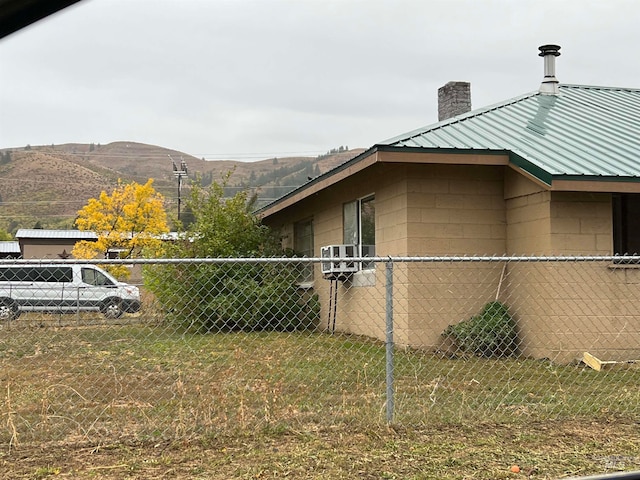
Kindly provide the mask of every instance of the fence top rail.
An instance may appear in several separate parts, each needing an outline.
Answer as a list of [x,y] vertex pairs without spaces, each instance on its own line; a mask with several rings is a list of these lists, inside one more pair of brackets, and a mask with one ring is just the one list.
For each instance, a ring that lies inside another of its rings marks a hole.
[[360,257],[334,257],[330,258],[314,257],[246,257],[194,258],[165,258],[107,259],[0,259],[0,266],[5,265],[25,264],[30,265],[53,264],[75,264],[114,265],[187,264],[265,263],[312,263],[333,262],[406,263],[484,263],[511,262],[607,262],[619,265],[640,265],[640,256],[529,256],[520,256],[502,255],[500,256],[414,256]]

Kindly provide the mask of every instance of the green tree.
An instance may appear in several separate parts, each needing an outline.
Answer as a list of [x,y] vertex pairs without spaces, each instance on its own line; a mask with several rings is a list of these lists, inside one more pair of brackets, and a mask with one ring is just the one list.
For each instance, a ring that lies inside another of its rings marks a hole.
[[247,190],[240,191],[231,197],[225,197],[225,191],[230,175],[226,174],[222,182],[213,181],[207,189],[200,187],[196,183],[192,186],[189,197],[186,202],[186,209],[190,210],[194,220],[186,231],[186,238],[199,239],[195,241],[188,241],[181,244],[183,256],[198,257],[246,257],[269,256],[279,253],[279,245],[276,237],[266,226],[262,225],[258,217],[252,213],[256,202],[256,196],[250,196]]
[[8,224],[7,231],[12,232],[16,232],[19,226],[20,226],[20,222],[18,220],[11,218],[13,219],[10,219]]
[[179,222],[184,229],[189,229],[195,220],[193,213],[190,206],[189,205],[185,205],[181,213],[180,222]]
[[165,255],[175,258],[223,258],[232,260],[216,263],[202,263],[185,262],[150,266],[145,269],[145,284],[156,296],[163,306],[169,320],[187,329],[202,332],[226,330],[242,330],[246,331],[272,329],[285,330],[305,328],[315,323],[319,314],[317,297],[303,298],[296,285],[300,266],[293,263],[282,264],[236,260],[283,255],[277,236],[252,213],[256,198],[244,190],[231,197],[223,196],[229,178],[228,174],[221,184],[214,181],[207,190],[194,183],[187,204],[191,210],[194,221],[180,236],[179,240],[167,246]]

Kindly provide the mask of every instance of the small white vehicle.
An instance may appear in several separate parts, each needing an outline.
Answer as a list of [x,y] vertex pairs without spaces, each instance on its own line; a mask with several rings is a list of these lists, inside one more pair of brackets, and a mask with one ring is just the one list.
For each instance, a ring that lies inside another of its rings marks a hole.
[[13,265],[0,265],[0,321],[14,320],[23,312],[73,313],[81,311],[99,311],[107,318],[112,319],[118,318],[125,313],[135,313],[141,309],[140,294],[138,287],[118,281],[107,272],[94,265],[88,264],[17,264]]

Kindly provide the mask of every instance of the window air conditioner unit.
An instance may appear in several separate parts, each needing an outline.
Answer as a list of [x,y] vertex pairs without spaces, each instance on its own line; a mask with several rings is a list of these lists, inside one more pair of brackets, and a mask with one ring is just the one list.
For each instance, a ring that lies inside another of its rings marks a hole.
[[357,245],[333,245],[321,247],[321,257],[323,260],[321,263],[321,270],[324,277],[331,280],[343,280],[355,272],[360,271],[360,266],[359,262],[347,260],[357,256]]

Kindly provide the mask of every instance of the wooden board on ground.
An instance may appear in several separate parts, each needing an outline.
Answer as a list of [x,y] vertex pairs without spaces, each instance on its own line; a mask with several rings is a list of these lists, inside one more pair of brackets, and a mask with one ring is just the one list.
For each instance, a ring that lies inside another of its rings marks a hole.
[[584,352],[582,360],[586,365],[593,369],[600,372],[603,368],[614,365],[626,365],[635,364],[639,362],[639,360],[617,361],[604,361],[599,359],[593,355],[587,352]]

